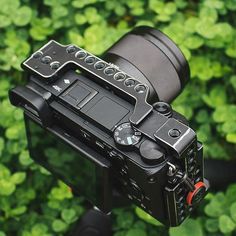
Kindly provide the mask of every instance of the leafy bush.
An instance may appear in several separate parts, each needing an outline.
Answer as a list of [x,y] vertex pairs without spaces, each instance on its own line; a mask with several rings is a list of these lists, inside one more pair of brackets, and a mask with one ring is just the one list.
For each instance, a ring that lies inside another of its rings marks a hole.
[[[173,1],[155,0],[106,0],[46,0],[42,1],[18,0],[0,0],[0,107],[0,163],[0,236],[10,235],[31,236],[65,235],[84,211],[83,198],[74,198],[65,185],[57,181],[44,169],[35,164],[29,157],[25,136],[22,112],[10,105],[7,96],[7,90],[14,85],[24,83],[20,64],[29,54],[33,50],[37,49],[51,38],[55,39],[63,43],[75,43],[96,54],[100,54],[122,35],[136,25],[150,25],[162,30],[178,44],[188,59],[191,67],[192,80],[183,93],[174,103],[174,108],[191,120],[191,124],[197,131],[199,139],[205,144],[205,157],[232,159],[236,149],[235,145],[236,141],[236,76],[235,72],[236,64],[236,0],[205,0],[197,1],[177,0]],[[127,209],[118,209],[114,211],[114,229],[117,236],[131,236],[135,235],[144,236],[167,235],[174,236],[197,235],[228,235],[232,233],[236,234],[236,185],[231,185],[226,192],[210,193],[201,208],[195,216],[185,222],[181,227],[168,230],[142,211],[131,207]]]

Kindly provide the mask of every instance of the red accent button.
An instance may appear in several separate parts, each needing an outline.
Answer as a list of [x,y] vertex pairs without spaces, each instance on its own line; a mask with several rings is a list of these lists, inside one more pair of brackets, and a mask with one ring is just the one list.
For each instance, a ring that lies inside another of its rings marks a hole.
[[206,185],[202,182],[199,182],[195,184],[195,190],[191,192],[188,193],[187,198],[187,204],[191,206],[193,202],[194,197],[197,195],[202,188],[206,189]]

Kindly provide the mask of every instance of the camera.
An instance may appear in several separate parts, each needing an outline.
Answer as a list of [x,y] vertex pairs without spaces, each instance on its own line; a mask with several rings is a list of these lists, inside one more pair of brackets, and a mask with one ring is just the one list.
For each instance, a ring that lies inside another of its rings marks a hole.
[[28,79],[25,86],[18,86],[9,91],[9,98],[13,105],[24,109],[25,124],[30,154],[33,159],[48,170],[57,178],[63,181],[77,194],[83,196],[99,209],[108,214],[115,203],[113,193],[115,191],[167,226],[179,226],[199,204],[206,194],[209,188],[208,181],[204,178],[203,151],[202,145],[197,139],[196,133],[190,127],[185,117],[173,110],[170,104],[181,92],[189,80],[190,74],[189,65],[179,48],[163,33],[151,27],[141,26],[135,28],[126,34],[110,48],[100,58],[75,45],[64,45],[52,40],[34,53],[22,63],[22,68],[26,71]]

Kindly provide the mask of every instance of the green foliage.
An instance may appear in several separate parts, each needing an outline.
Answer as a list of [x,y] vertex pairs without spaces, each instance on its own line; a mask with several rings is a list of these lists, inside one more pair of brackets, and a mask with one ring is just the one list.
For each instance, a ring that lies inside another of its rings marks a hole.
[[171,228],[169,232],[170,234],[170,236],[186,236],[190,235],[195,236],[203,236],[203,229],[199,221],[191,219],[189,219],[189,220],[185,222],[179,227],[175,228]]
[[[71,193],[65,185],[57,181],[44,169],[35,164],[29,157],[25,135],[22,112],[11,106],[7,98],[9,88],[15,85],[24,83],[20,64],[29,54],[33,50],[38,48],[52,38],[64,43],[74,43],[96,54],[100,54],[125,33],[135,26],[140,25],[150,25],[162,30],[178,44],[190,62],[192,80],[183,93],[173,103],[174,108],[190,119],[191,124],[197,131],[198,137],[204,144],[205,157],[230,159],[234,158],[236,149],[236,95],[236,39],[236,0],[205,0],[197,1],[177,0],[173,1],[153,0],[47,0],[40,1],[20,0],[0,0],[0,118],[0,236],[10,235],[25,236],[40,236],[65,235],[84,211],[83,199],[72,197]],[[181,227],[168,230],[154,219],[139,209],[118,209],[114,211],[114,230],[116,236],[142,236],[173,235],[209,235],[236,234],[236,185],[231,185],[225,193],[221,192],[209,195],[205,203],[204,211],[199,210],[197,218],[187,220]]]

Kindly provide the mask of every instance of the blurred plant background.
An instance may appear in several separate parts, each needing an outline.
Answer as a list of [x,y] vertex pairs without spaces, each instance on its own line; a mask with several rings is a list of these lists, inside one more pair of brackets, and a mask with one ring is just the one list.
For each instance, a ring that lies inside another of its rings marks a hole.
[[[7,98],[9,88],[25,82],[19,65],[32,51],[37,49],[50,39],[54,39],[64,43],[74,43],[98,55],[106,49],[121,36],[135,26],[140,25],[148,25],[153,26],[163,31],[168,35],[180,46],[190,63],[191,68],[192,80],[183,93],[174,103],[174,108],[186,116],[197,131],[199,139],[204,143],[206,158],[225,159],[233,159],[236,152],[236,15],[236,0],[177,0],[173,1],[155,0],[47,0],[40,1],[34,0],[0,0],[0,150],[0,236],[39,236],[66,235],[84,211],[84,200],[80,198],[73,198],[67,187],[59,182],[31,160],[27,150],[22,111],[11,106]],[[173,236],[236,235],[236,185],[231,185],[226,188],[225,192],[210,193],[198,211],[179,228],[167,229],[140,210],[134,207],[114,210],[114,226],[115,236],[147,236],[168,235]]]

